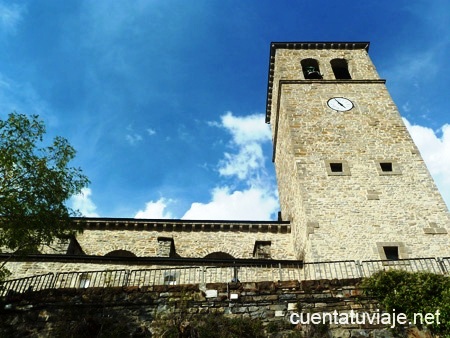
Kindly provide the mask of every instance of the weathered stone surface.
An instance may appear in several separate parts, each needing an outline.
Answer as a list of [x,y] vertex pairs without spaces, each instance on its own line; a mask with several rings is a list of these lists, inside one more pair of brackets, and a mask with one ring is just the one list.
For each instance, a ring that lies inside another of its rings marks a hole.
[[[126,319],[126,326],[142,326],[149,331],[155,318],[171,320],[177,318],[209,314],[224,314],[228,316],[247,317],[262,320],[265,325],[279,319],[281,327],[295,328],[289,322],[290,314],[296,312],[313,313],[332,312],[337,309],[341,313],[348,312],[353,308],[358,307],[358,311],[370,311],[374,305],[373,300],[362,296],[358,299],[350,297],[334,297],[331,288],[322,290],[322,298],[331,301],[322,303],[316,302],[320,295],[317,289],[293,304],[279,298],[304,293],[300,288],[279,289],[270,287],[265,283],[264,293],[267,288],[272,289],[272,294],[257,293],[253,296],[249,296],[246,302],[237,301],[233,303],[228,300],[216,301],[205,300],[194,301],[199,292],[194,290],[182,292],[167,288],[163,293],[159,290],[149,290],[145,292],[126,290],[119,288],[106,288],[51,290],[14,295],[0,301],[0,315],[2,319],[0,326],[0,335],[13,329],[19,332],[34,332],[33,336],[52,336],[51,332],[61,325],[67,325],[66,319],[74,315],[73,323],[84,318],[98,322],[112,320],[117,323]],[[391,338],[389,330],[383,330],[379,326],[363,327],[336,324],[330,326],[329,337],[380,337]],[[429,338],[424,332],[411,330],[410,337]],[[305,325],[304,329],[311,329],[311,325]],[[273,303],[267,304],[267,296]],[[260,289],[257,282],[254,289]]]
[[[274,143],[275,168],[277,173],[282,219],[291,221],[294,245],[297,256],[309,261],[363,260],[384,259],[380,254],[380,243],[396,246],[402,243],[407,250],[400,252],[400,258],[417,257],[441,257],[448,254],[450,239],[446,234],[450,226],[448,210],[433,181],[424,163],[412,140],[395,105],[363,46],[356,48],[318,48],[313,45],[303,48],[280,47],[275,48],[273,61],[273,81],[270,87],[270,121]],[[300,63],[307,59],[316,59],[324,80],[306,80]],[[346,60],[352,80],[336,80],[330,61],[337,58]],[[353,107],[345,112],[336,111],[328,106],[328,100],[335,97],[344,97],[352,101]],[[328,166],[334,162],[343,163],[343,175],[334,175]],[[392,163],[392,170],[387,172],[381,169],[381,162]]]

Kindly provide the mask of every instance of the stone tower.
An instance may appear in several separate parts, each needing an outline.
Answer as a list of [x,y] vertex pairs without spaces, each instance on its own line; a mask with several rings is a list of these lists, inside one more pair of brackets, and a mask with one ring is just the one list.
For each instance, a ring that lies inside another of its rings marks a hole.
[[271,43],[266,121],[271,124],[273,140],[273,158],[277,174],[282,220],[290,220],[296,257],[308,261],[322,261],[356,259],[389,259],[444,256],[449,255],[450,244],[448,232],[450,220],[448,210],[430,175],[420,154],[409,134],[396,107],[368,55],[369,42],[330,43],[326,42]]

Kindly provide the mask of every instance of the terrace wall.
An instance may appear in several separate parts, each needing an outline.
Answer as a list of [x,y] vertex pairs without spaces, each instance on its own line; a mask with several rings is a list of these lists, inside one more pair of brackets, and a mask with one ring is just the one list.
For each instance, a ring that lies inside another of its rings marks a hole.
[[[154,337],[161,337],[160,329],[165,318],[176,323],[192,321],[194,316],[205,316],[209,314],[220,314],[230,317],[245,317],[262,320],[267,337],[282,337],[295,333],[297,337],[306,336],[318,328],[313,325],[292,325],[289,321],[291,313],[308,312],[313,313],[330,312],[348,313],[352,311],[373,313],[377,311],[378,305],[372,299],[365,297],[357,285],[358,279],[335,281],[313,281],[300,283],[296,281],[278,282],[206,284],[206,290],[201,291],[197,285],[112,288],[69,289],[49,290],[9,296],[0,300],[0,336],[22,336],[26,334],[39,337],[77,334],[91,330],[96,334],[103,333],[112,328],[104,325],[113,325],[121,334],[139,336],[149,336],[152,331]],[[395,337],[385,325],[338,325],[332,324],[327,326],[329,337]],[[408,337],[406,330],[403,337]],[[424,334],[419,337],[429,337]]]

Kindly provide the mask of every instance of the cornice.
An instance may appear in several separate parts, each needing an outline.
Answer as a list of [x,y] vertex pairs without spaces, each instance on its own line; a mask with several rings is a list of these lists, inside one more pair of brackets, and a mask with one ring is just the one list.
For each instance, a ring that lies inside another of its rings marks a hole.
[[209,232],[237,232],[258,232],[281,233],[291,233],[290,221],[232,221],[210,220],[191,220],[169,219],[145,219],[123,218],[73,218],[74,223],[80,226],[85,230],[105,230],[109,231],[118,230],[151,231],[165,231],[188,232],[208,231]]

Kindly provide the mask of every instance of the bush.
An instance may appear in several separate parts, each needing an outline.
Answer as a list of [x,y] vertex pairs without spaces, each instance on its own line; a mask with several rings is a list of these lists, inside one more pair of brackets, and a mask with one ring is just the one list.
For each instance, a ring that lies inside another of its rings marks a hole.
[[445,276],[422,272],[412,273],[404,271],[390,270],[392,271],[379,271],[369,278],[364,279],[361,286],[366,289],[366,294],[375,298],[386,311],[391,313],[395,310],[396,314],[404,312],[411,322],[414,318],[414,314],[419,313],[423,314],[440,312],[439,319],[439,324],[423,325],[416,323],[419,328],[425,326],[432,332],[436,334],[442,334],[446,336],[450,334],[450,279]]

